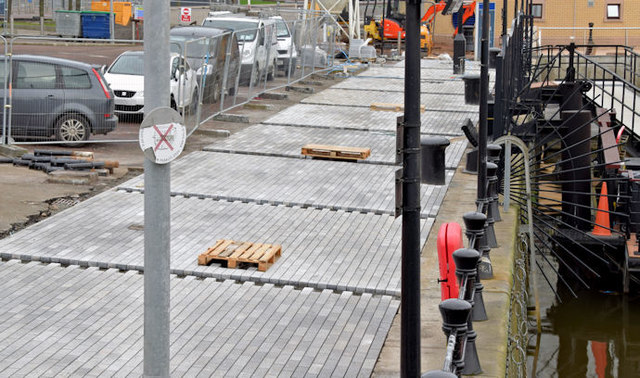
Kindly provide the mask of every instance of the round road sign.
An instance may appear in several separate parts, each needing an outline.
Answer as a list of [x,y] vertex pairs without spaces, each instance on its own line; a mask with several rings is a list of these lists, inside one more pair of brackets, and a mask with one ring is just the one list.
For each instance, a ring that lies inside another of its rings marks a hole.
[[165,164],[170,162],[180,155],[184,147],[186,140],[186,128],[181,124],[182,118],[178,112],[168,107],[161,107],[153,110],[145,117],[140,126],[139,137],[139,144],[146,157],[150,160],[158,164]]

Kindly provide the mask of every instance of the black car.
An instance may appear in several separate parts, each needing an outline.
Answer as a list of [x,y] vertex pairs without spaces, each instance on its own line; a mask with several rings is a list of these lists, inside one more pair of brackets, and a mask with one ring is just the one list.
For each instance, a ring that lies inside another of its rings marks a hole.
[[[170,30],[171,51],[184,55],[192,68],[196,71],[199,85],[203,90],[203,103],[214,103],[218,101],[224,87],[229,95],[234,95],[236,91],[236,79],[240,65],[240,56],[238,43],[236,37],[230,30],[196,26],[176,27]],[[225,67],[227,70],[225,83]]]
[[[54,137],[58,140],[68,142],[79,142],[88,140],[91,134],[105,134],[115,129],[119,118],[114,113],[115,107],[113,94],[99,69],[88,64],[70,60],[44,56],[30,55],[14,55],[10,57],[5,56],[0,58],[0,90],[7,103],[12,106],[2,109],[7,111],[7,132],[10,137]],[[5,78],[10,78],[9,83],[5,83]]]

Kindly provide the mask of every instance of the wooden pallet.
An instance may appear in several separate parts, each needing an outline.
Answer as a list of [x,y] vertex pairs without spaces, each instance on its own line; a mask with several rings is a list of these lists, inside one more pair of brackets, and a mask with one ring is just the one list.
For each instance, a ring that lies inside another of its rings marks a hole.
[[226,261],[227,268],[236,268],[239,263],[247,263],[253,265],[257,265],[259,271],[265,271],[278,260],[281,255],[281,245],[276,245],[259,243],[234,241],[234,240],[221,239],[217,240],[216,244],[203,253],[198,256],[198,265],[207,265],[213,261]]
[[[384,103],[373,103],[371,104],[370,105],[370,109],[376,111],[387,111],[400,112],[404,111],[404,104]],[[425,112],[426,108],[425,105],[420,104],[420,111],[421,113]]]
[[371,152],[369,148],[352,147],[328,145],[307,144],[302,147],[301,153],[306,156],[327,158],[336,159],[359,160],[365,159],[369,157]]

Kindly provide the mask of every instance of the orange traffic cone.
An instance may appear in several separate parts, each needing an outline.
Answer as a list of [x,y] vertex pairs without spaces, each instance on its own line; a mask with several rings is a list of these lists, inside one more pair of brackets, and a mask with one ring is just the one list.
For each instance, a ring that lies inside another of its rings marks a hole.
[[602,185],[601,193],[598,204],[598,208],[596,212],[596,216],[594,228],[592,234],[600,236],[611,236],[610,225],[609,210],[607,194],[608,196],[606,181]]

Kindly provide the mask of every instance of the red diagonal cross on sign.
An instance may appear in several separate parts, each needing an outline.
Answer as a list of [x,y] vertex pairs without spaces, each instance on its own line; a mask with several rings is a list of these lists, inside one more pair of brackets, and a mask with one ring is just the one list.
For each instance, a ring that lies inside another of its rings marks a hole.
[[171,151],[173,151],[173,147],[167,139],[166,137],[172,129],[174,125],[172,123],[168,128],[164,134],[163,134],[159,128],[155,124],[153,127],[160,137],[160,139],[156,146],[155,145],[154,151],[157,151],[160,146],[164,141]]

